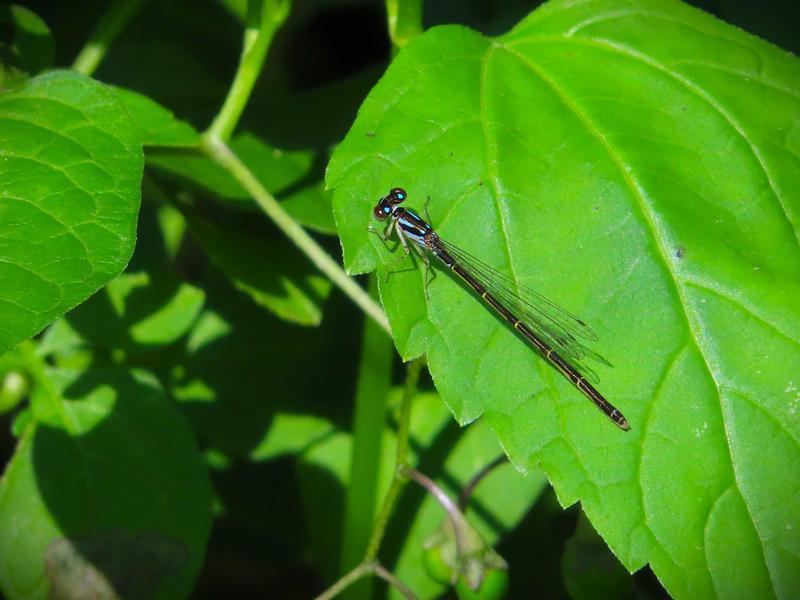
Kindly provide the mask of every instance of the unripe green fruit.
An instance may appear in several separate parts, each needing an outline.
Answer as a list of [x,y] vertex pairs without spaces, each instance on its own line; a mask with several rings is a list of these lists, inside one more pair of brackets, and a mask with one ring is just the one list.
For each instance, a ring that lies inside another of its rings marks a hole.
[[485,572],[485,576],[478,590],[471,590],[463,578],[460,577],[455,588],[457,595],[460,600],[501,600],[506,597],[509,585],[508,571],[501,569],[489,569]]

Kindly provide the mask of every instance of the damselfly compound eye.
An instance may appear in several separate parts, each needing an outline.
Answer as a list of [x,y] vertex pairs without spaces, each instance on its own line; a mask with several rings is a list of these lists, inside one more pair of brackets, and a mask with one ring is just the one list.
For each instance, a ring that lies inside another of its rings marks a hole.
[[376,218],[380,220],[385,220],[387,216],[391,213],[391,209],[389,205],[383,200],[374,207],[373,212]]
[[400,188],[393,188],[390,192],[389,196],[390,196],[394,204],[398,204],[402,202],[406,199],[406,193],[404,189]]

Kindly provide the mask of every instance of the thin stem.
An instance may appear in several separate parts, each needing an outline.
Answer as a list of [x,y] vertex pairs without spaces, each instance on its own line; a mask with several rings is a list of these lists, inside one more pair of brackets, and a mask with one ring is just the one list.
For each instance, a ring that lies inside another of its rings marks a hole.
[[417,482],[436,498],[439,503],[449,514],[455,512],[460,512],[455,502],[431,479],[422,473],[411,467],[407,467],[403,470],[407,476]]
[[501,454],[477,473],[463,489],[459,497],[459,507],[462,512],[466,509],[469,499],[475,488],[480,482],[486,476],[497,467],[507,462],[507,457]]
[[240,62],[233,82],[223,105],[207,131],[208,135],[227,141],[234,130],[246,106],[253,88],[262,69],[263,64],[275,33],[287,18],[291,7],[291,0],[248,0],[247,19]]
[[115,0],[100,21],[89,40],[74,61],[72,67],[76,71],[88,75],[93,74],[99,64],[104,57],[109,47],[129,22],[148,0]]
[[200,148],[235,178],[268,216],[301,251],[351,300],[388,333],[392,333],[387,318],[381,308],[357,282],[346,274],[343,270],[307,232],[285,211],[273,196],[269,193],[248,168],[220,138],[204,134]]
[[415,594],[402,582],[378,562],[368,562],[364,561],[341,578],[321,594],[314,599],[317,600],[330,600],[360,579],[370,574],[374,574],[383,579],[393,586],[409,600],[417,600]]
[[422,22],[423,0],[385,0],[389,35],[392,42],[393,48],[396,51],[403,47],[411,39],[422,33],[423,29]]
[[74,422],[67,412],[61,395],[55,388],[47,372],[47,365],[43,357],[38,354],[36,344],[31,340],[26,340],[17,346],[17,351],[34,381],[32,389],[30,402],[34,413],[39,420],[44,422],[53,417],[60,419],[66,431],[72,435],[78,435]]
[[365,562],[372,562],[376,557],[388,523],[397,499],[407,480],[404,470],[406,464],[409,444],[411,401],[413,396],[416,392],[421,369],[425,359],[419,358],[410,362],[407,369],[407,375],[402,398],[400,412],[400,419],[397,437],[397,446],[394,477],[375,523],[372,535],[365,556]]
[[[365,318],[360,364],[356,388],[352,433],[353,441],[351,455],[349,484],[347,488],[340,565],[343,572],[361,561],[370,538],[375,517],[385,424],[387,399],[390,388],[394,349],[391,341],[374,321]],[[369,288],[371,297],[378,298],[377,276],[371,276]],[[371,580],[358,585],[365,590],[358,590],[358,597],[369,598]]]
[[393,586],[409,600],[416,600],[417,596],[412,591],[412,590],[403,583],[396,577],[379,563],[374,564],[374,573],[378,576],[386,581]]
[[404,471],[407,476],[418,483],[433,495],[446,512],[451,522],[453,529],[457,555],[461,555],[464,548],[463,530],[470,528],[463,514],[459,509],[455,502],[432,480],[422,473],[410,467],[405,467]]
[[369,563],[361,563],[356,567],[341,578],[321,594],[314,600],[329,600],[333,598],[355,582],[374,571],[374,565]]

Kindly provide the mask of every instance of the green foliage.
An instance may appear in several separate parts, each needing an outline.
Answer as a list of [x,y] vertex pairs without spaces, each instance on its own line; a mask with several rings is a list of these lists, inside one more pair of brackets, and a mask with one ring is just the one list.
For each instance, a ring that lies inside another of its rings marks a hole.
[[0,281],[0,352],[35,334],[60,315],[80,303],[123,270],[133,252],[143,164],[141,146],[130,117],[112,92],[89,78],[70,72],[54,72],[35,78],[19,89],[0,95],[0,145],[3,149],[0,173],[3,203],[0,207]]
[[111,589],[125,597],[180,597],[189,593],[201,564],[211,523],[211,491],[208,476],[190,431],[172,406],[166,403],[158,383],[144,373],[116,368],[95,368],[88,371],[59,370],[46,372],[48,384],[40,386],[33,398],[34,420],[26,427],[12,462],[8,466],[0,493],[0,525],[4,532],[0,547],[0,585],[10,597],[47,597],[46,589],[62,590],[85,597],[107,597]]
[[[0,486],[0,588],[7,598],[311,597],[327,589],[348,598],[400,598],[403,585],[420,597],[662,598],[664,592],[646,564],[675,598],[716,597],[793,598],[800,589],[800,520],[794,507],[800,488],[800,311],[799,62],[774,46],[674,0],[554,0],[533,11],[527,1],[385,1],[381,12],[374,3],[235,0],[205,3],[116,0],[79,20],[72,3],[43,3],[36,13],[17,5],[0,7],[0,450],[6,463]],[[633,429],[622,433],[442,268],[426,289],[424,268],[369,234],[375,200],[400,185],[442,236],[590,321],[601,340],[592,346],[616,367],[597,367],[602,392],[625,412]],[[703,4],[794,49],[792,20],[736,2]],[[339,265],[342,249],[350,272],[378,271],[368,286],[347,277]]]
[[[800,205],[796,121],[800,105],[800,64],[797,59],[691,8],[671,2],[551,2],[506,34],[493,40],[461,27],[440,27],[407,44],[366,100],[355,124],[329,164],[327,183],[335,188],[334,207],[349,269],[357,273],[379,268],[382,297],[400,353],[407,359],[425,353],[436,387],[461,424],[483,416],[520,469],[542,464],[565,506],[579,500],[593,524],[627,568],[636,569],[648,562],[675,597],[735,596],[738,590],[787,597],[800,588],[797,496],[800,473],[797,367],[800,363]],[[598,348],[616,367],[602,370],[602,391],[623,410],[633,428],[623,435],[456,282],[443,273],[423,292],[424,270],[402,270],[368,229],[373,203],[395,185],[408,189],[411,206],[421,210],[428,196],[431,221],[442,236],[589,319],[602,338]]]
[[0,43],[0,83],[5,87],[14,85],[24,80],[26,73],[41,71],[53,65],[54,45],[52,36],[45,22],[37,15],[25,7],[15,4],[4,4],[0,9],[0,25],[9,27],[13,33],[10,39],[5,38]]

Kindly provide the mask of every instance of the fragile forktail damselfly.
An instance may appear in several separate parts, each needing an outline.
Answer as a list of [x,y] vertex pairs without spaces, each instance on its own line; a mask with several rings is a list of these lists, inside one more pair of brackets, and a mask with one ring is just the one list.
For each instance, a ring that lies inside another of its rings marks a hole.
[[506,321],[555,368],[587,397],[621,429],[628,430],[630,426],[623,414],[589,383],[587,377],[593,372],[581,363],[587,357],[607,363],[602,357],[585,347],[577,338],[596,340],[596,336],[585,323],[532,290],[528,289],[440,237],[427,222],[412,210],[399,206],[408,196],[402,188],[393,188],[388,195],[380,199],[372,211],[381,222],[389,218],[390,222],[383,236],[386,241],[394,232],[407,255],[413,246],[427,264],[426,252],[430,252],[470,287],[486,304]]

